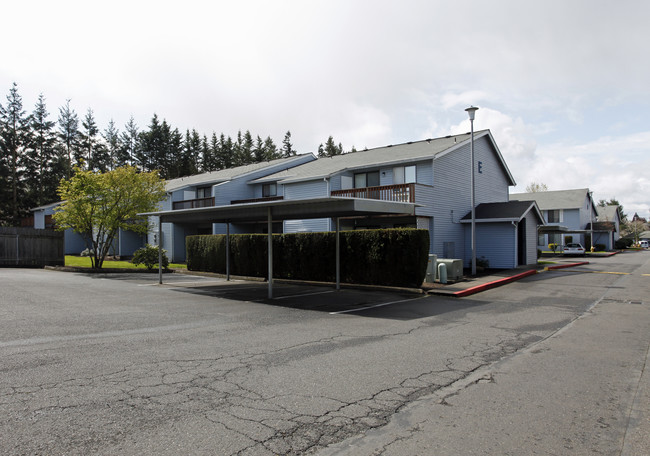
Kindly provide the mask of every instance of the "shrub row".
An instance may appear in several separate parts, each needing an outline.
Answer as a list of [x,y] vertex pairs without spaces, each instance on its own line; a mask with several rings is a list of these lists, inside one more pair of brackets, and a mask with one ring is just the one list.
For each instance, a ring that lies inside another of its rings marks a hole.
[[[368,230],[346,231],[340,233],[340,246],[341,282],[412,287],[422,285],[428,261],[429,235],[428,230],[406,229],[384,229],[380,230]],[[282,278],[334,282],[335,278],[335,247],[336,241],[334,232],[273,234],[273,260],[274,278]],[[230,235],[230,271],[232,275],[268,277],[267,235],[263,234]],[[186,237],[187,264],[188,270],[222,273],[226,273],[226,235],[200,235]]]

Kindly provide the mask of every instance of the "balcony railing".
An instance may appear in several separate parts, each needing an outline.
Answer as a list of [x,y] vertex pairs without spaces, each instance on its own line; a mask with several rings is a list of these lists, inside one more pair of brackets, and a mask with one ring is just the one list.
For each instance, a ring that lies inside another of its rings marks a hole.
[[406,202],[415,203],[415,183],[410,183],[408,184],[398,184],[394,185],[370,187],[341,190],[336,190],[331,192],[331,196],[361,198],[400,202]]
[[179,201],[173,202],[172,209],[174,210],[196,208],[209,207],[214,206],[215,202],[215,197],[208,197],[206,198],[200,198],[196,199]]
[[247,203],[266,202],[271,201],[282,200],[284,196],[269,196],[271,197],[254,198],[250,199],[232,200],[231,199],[231,204],[242,204]]

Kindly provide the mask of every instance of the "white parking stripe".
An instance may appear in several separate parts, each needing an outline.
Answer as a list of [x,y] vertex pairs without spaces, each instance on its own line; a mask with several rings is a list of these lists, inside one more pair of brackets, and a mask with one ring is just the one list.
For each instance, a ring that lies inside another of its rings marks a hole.
[[347,313],[357,312],[370,309],[376,308],[398,303],[412,301],[423,298],[428,296],[419,296],[421,297],[412,298],[384,303],[379,304],[360,308],[349,309],[341,311],[331,312],[330,311],[330,315],[342,314]]

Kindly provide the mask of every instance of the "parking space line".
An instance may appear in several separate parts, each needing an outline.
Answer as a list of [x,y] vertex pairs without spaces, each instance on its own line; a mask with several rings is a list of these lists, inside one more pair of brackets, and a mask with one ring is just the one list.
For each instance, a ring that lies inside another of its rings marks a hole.
[[363,307],[360,308],[348,309],[340,311],[330,312],[330,315],[344,314],[347,313],[357,312],[365,310],[372,309],[389,305],[420,299],[427,297],[427,295],[423,296],[401,300],[388,302],[386,303],[381,303],[376,305]]
[[326,291],[322,291],[310,293],[305,293],[296,295],[292,295],[277,297],[274,299],[285,299],[297,297],[310,296],[315,295],[332,293],[336,291],[337,290],[328,290]]

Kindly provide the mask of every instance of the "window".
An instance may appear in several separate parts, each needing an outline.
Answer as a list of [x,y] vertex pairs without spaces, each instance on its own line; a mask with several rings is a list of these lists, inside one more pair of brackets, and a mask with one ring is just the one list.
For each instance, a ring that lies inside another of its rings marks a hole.
[[374,187],[380,185],[379,178],[379,171],[373,171],[375,172],[358,173],[354,175],[354,187],[357,188]]
[[416,168],[415,164],[410,166],[405,166],[404,169],[404,183],[415,183],[416,181]]
[[197,190],[197,199],[207,198],[212,196],[211,193],[211,187],[198,187]]
[[559,210],[548,210],[547,213],[547,222],[550,223],[560,223],[561,221],[561,211]]
[[393,184],[416,183],[416,165],[410,165],[408,166],[401,166],[393,168]]
[[277,196],[277,184],[275,183],[270,183],[268,184],[263,184],[262,191],[262,196],[265,197],[270,197]]

